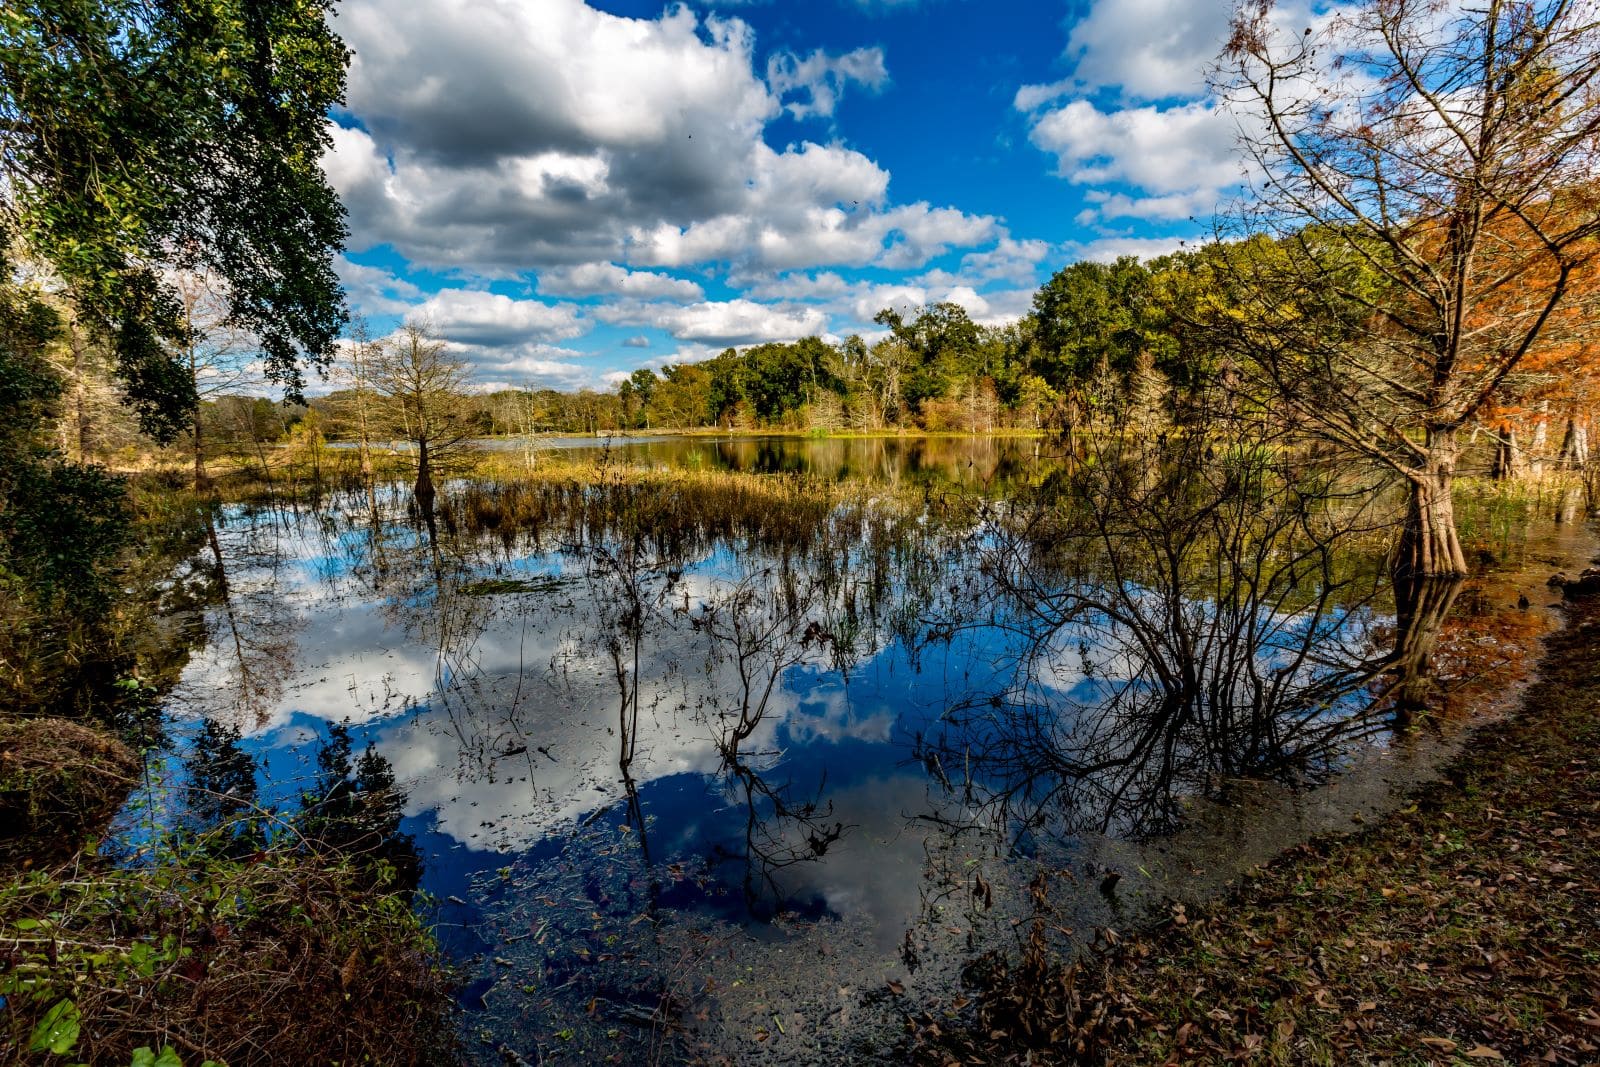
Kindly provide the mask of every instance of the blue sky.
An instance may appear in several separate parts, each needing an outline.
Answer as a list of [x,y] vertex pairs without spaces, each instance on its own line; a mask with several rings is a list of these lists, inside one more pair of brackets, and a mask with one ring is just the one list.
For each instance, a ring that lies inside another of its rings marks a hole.
[[1160,254],[1207,232],[1214,209],[1237,184],[1236,122],[1208,96],[1202,73],[1226,34],[1225,0],[1083,0],[1066,4],[993,0],[817,0],[669,5],[619,0],[344,0],[335,24],[354,51],[348,99],[324,165],[348,207],[352,237],[340,268],[354,307],[381,337],[406,317],[422,319],[472,363],[480,386],[601,386],[633,368],[704,358],[730,345],[873,332],[875,310],[952,299],[982,322],[1003,323],[1025,312],[1037,285],[1074,259]]

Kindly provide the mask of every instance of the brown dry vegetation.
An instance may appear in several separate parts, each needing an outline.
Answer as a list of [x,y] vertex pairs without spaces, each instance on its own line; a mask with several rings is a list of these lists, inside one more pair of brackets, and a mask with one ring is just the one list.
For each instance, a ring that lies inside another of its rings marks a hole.
[[35,1049],[29,1062],[126,1065],[134,1049],[171,1047],[189,1064],[213,1059],[233,1067],[275,1064],[436,1064],[450,1061],[442,1019],[451,998],[447,975],[436,963],[436,949],[413,915],[407,895],[374,895],[362,868],[337,859],[274,851],[236,862],[201,856],[156,867],[118,869],[94,857],[25,875],[0,890],[0,974],[12,1006],[0,1022],[0,1062],[34,1044],[45,1015],[64,1001],[79,1032],[71,1055],[53,1056]]
[[60,719],[47,718],[27,720],[0,720],[0,842],[0,870],[69,858],[82,845],[85,835],[97,834],[122,804],[141,767],[138,759],[124,744],[102,731]]

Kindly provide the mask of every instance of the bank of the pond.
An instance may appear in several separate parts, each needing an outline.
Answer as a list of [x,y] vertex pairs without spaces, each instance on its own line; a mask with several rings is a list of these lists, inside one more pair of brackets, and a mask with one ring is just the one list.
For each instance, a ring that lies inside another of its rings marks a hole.
[[27,871],[0,883],[0,1062],[122,1065],[140,1062],[137,1049],[171,1050],[181,1064],[273,1065],[286,1063],[439,1064],[452,1058],[445,1016],[453,993],[434,941],[403,897],[373,892],[359,864],[284,849],[232,860],[198,850],[148,866],[122,866],[85,854],[72,863]]
[[[197,645],[197,618],[218,595],[218,577],[185,562],[203,547],[213,502],[155,475],[131,479],[134,526],[105,615],[59,635],[60,624],[40,625],[56,643],[29,641],[25,626],[14,626],[6,666],[18,673],[0,701],[0,1063],[125,1065],[129,1062],[259,1064],[330,1062],[437,1064],[452,1058],[447,1015],[455,989],[434,937],[405,893],[383,883],[361,857],[309,848],[301,837],[243,847],[224,831],[199,833],[152,827],[137,855],[102,855],[101,841],[113,816],[148,779],[166,743],[157,709]],[[26,659],[15,654],[42,644],[51,655]]]
[[1423,791],[1411,805],[1362,834],[1317,838],[1253,873],[1224,899],[1175,911],[1159,929],[1137,936],[1100,935],[1098,952],[1064,967],[1045,945],[1049,901],[1040,900],[1040,930],[1014,958],[982,960],[967,972],[976,985],[969,1002],[945,1005],[911,1020],[909,1041],[918,1061],[930,1063],[1091,1062],[1458,1063],[1503,1062],[1600,1063],[1600,649],[1600,604],[1592,598],[1573,607],[1569,626],[1549,640],[1539,679],[1527,690],[1519,712],[1472,737],[1444,779]]

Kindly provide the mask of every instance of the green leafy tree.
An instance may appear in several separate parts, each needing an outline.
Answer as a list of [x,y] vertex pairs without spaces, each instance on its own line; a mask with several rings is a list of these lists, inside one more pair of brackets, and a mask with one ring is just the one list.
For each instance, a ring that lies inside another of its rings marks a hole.
[[[69,675],[88,675],[86,647],[106,621],[112,603],[120,552],[128,542],[131,519],[123,481],[99,468],[68,462],[52,449],[48,427],[56,414],[61,385],[49,366],[46,350],[60,338],[61,320],[56,311],[34,295],[15,287],[0,286],[0,670],[0,698],[6,703],[47,706],[73,702],[78,685]],[[0,275],[9,274],[9,266],[0,258]]]
[[943,398],[961,372],[970,370],[979,344],[979,329],[961,306],[950,302],[925,306],[910,322],[894,309],[883,309],[873,320],[888,328],[895,346],[884,353],[885,362],[897,354],[903,359],[897,370],[898,399],[915,412],[925,400]]
[[1123,257],[1111,264],[1080,262],[1058,271],[1035,295],[1032,315],[1037,351],[1032,370],[1059,393],[1078,396],[1088,408],[1106,406],[1111,387],[1128,382],[1145,356],[1153,367],[1169,375],[1178,361],[1178,342],[1167,327],[1167,317],[1158,299],[1153,272],[1133,257]]
[[709,373],[704,366],[695,364],[680,364],[663,367],[661,380],[652,394],[652,408],[657,414],[657,424],[681,427],[693,427],[706,425],[715,421],[711,408]]
[[180,300],[159,269],[164,265],[214,275],[228,295],[227,324],[257,338],[267,375],[296,395],[303,382],[302,364],[326,365],[346,316],[332,261],[346,234],[341,208],[319,165],[328,141],[327,113],[342,100],[348,52],[330,27],[331,0],[18,0],[0,8],[0,241],[20,240],[28,254],[50,265],[67,284],[83,320],[110,340],[127,397],[146,431],[165,441],[187,428],[196,400],[194,381],[182,357],[187,331]]

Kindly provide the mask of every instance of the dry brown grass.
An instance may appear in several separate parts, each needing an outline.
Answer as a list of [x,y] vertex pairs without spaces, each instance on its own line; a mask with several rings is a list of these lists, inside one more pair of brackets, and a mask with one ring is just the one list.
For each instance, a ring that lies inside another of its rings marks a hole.
[[76,853],[87,837],[102,829],[121,805],[140,770],[140,760],[124,744],[109,735],[83,725],[56,718],[0,720],[0,870],[58,861]]
[[259,854],[237,862],[197,854],[149,868],[114,868],[94,858],[28,874],[0,890],[0,985],[12,1007],[0,1022],[0,1047],[27,1049],[41,1019],[55,1006],[67,1001],[81,1031],[69,1057],[38,1056],[37,1062],[126,1065],[134,1048],[171,1046],[189,1064],[212,1059],[236,1067],[258,1064],[437,1064],[451,1061],[443,1021],[452,990],[433,941],[412,912],[408,895],[371,892],[369,871],[339,860],[286,851]]

